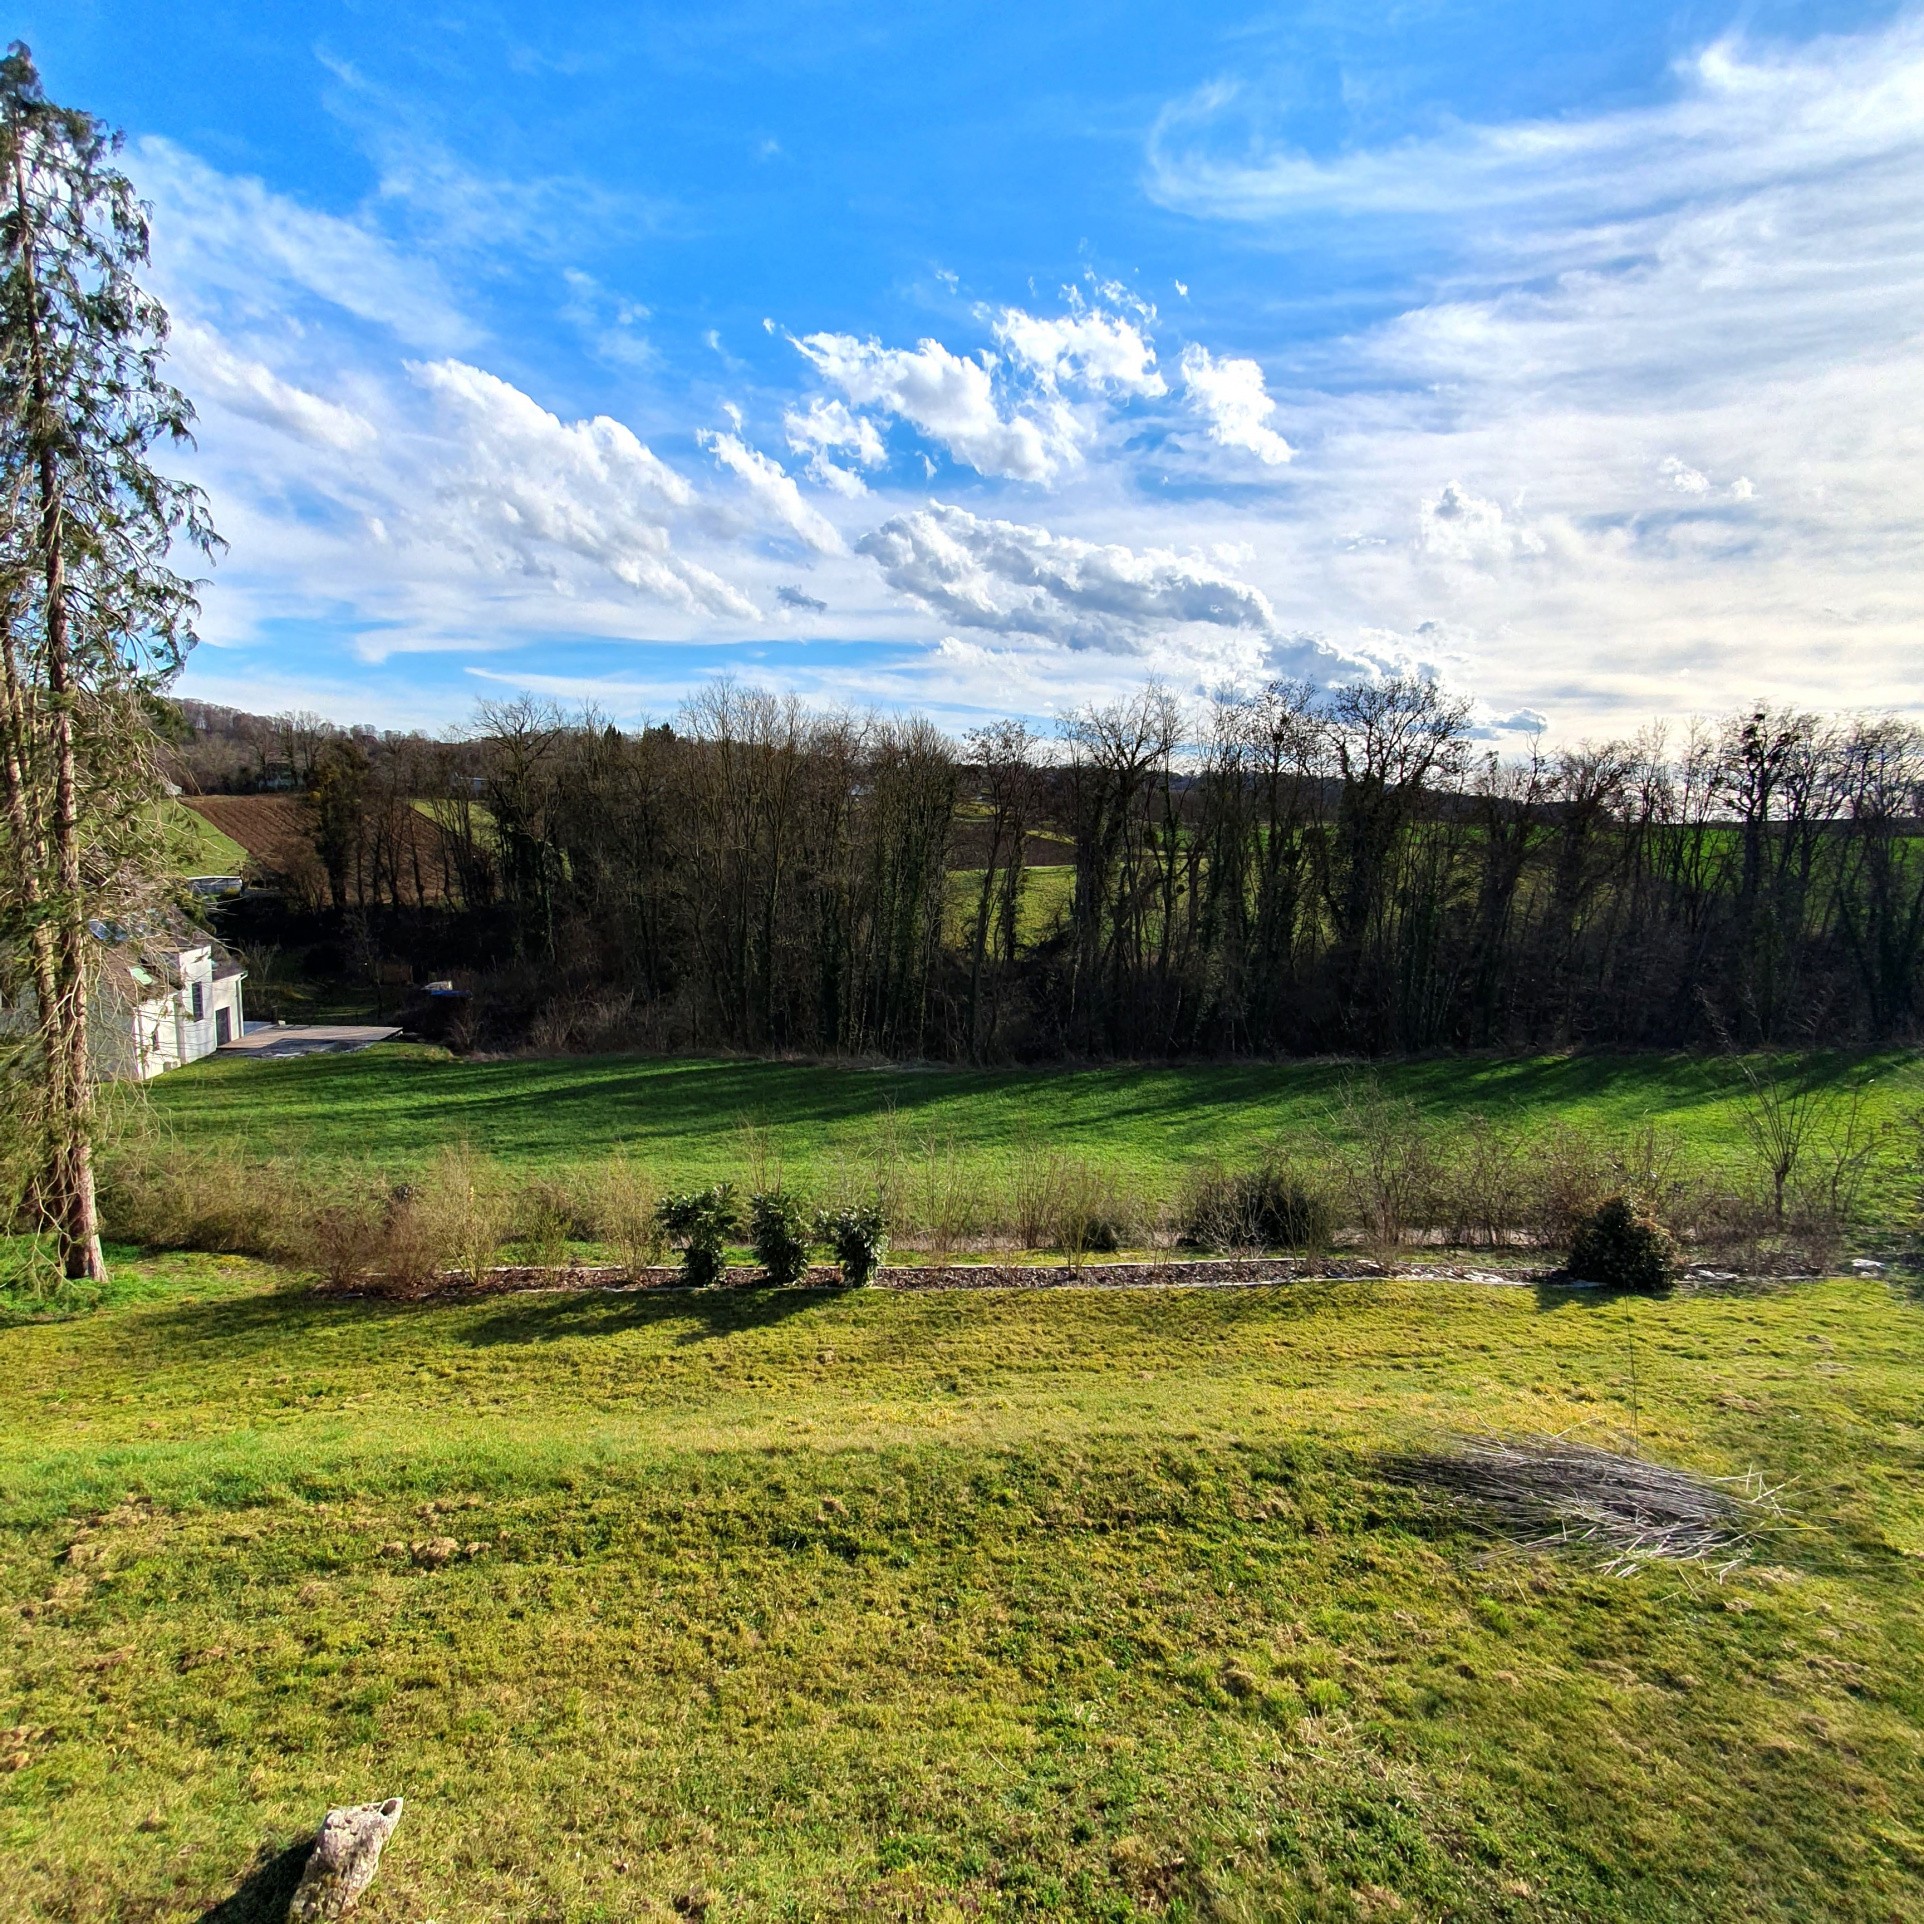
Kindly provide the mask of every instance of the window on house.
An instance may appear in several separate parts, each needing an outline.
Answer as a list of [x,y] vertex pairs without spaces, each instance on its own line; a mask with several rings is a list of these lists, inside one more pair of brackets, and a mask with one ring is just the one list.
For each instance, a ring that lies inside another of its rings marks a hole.
[[191,985],[190,1005],[192,1020],[199,1021],[204,1019],[205,1008],[204,997],[204,983],[196,979]]

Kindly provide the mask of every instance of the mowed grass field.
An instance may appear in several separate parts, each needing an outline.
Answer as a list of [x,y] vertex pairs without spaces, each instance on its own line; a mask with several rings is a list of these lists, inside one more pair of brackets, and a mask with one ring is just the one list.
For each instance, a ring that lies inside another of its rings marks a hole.
[[[327,1299],[235,1258],[122,1262],[119,1300],[89,1315],[0,1330],[0,1911],[7,1923],[257,1916],[248,1868],[309,1831],[329,1804],[402,1794],[408,1808],[361,1916],[371,1924],[651,1918],[1907,1919],[1924,1909],[1924,1306],[1879,1281],[1642,1300],[1431,1283],[1129,1293],[549,1295],[427,1305]],[[1571,1431],[1718,1476],[1760,1469],[1782,1492],[1749,1564],[1724,1576],[1674,1565],[1615,1579],[1578,1554],[1508,1548],[1384,1475],[1384,1453],[1464,1433]]]
[[[988,1071],[747,1060],[616,1057],[463,1060],[433,1049],[390,1044],[353,1056],[270,1062],[210,1060],[164,1077],[145,1099],[158,1138],[186,1147],[361,1161],[400,1170],[423,1163],[440,1145],[462,1141],[519,1169],[550,1168],[630,1150],[667,1182],[743,1177],[751,1130],[789,1183],[819,1190],[886,1157],[912,1160],[936,1152],[985,1187],[1003,1182],[1020,1159],[1049,1151],[1089,1157],[1151,1195],[1171,1192],[1187,1167],[1214,1159],[1235,1162],[1277,1149],[1316,1152],[1342,1135],[1345,1094],[1361,1082],[1411,1104],[1443,1131],[1479,1117],[1534,1133],[1567,1127],[1622,1135],[1652,1124],[1686,1156],[1739,1166],[1747,1154],[1742,1111],[1743,1076],[1737,1059],[1654,1054],[1432,1059],[1371,1065],[1339,1061]],[[1763,1070],[1791,1087],[1813,1087],[1842,1103],[1853,1088],[1863,1089],[1862,1127],[1890,1132],[1868,1198],[1878,1216],[1896,1221],[1914,1206],[1917,1133],[1905,1123],[1924,1106],[1924,1061],[1915,1050],[1865,1056],[1818,1054],[1770,1058]]]

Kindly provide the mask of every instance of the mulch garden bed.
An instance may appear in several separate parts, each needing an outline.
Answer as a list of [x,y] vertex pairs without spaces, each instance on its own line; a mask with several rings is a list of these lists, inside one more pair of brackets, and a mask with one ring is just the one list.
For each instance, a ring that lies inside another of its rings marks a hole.
[[[1560,1271],[1546,1267],[1503,1269],[1444,1263],[1387,1264],[1360,1257],[1266,1257],[1104,1261],[1067,1265],[968,1263],[884,1266],[871,1286],[882,1290],[921,1291],[1257,1287],[1306,1281],[1395,1280],[1458,1282],[1521,1287],[1562,1280]],[[679,1267],[662,1266],[637,1269],[595,1265],[544,1267],[510,1265],[493,1268],[478,1286],[457,1273],[411,1295],[414,1300],[471,1298],[482,1295],[565,1291],[639,1293],[686,1290]],[[800,1289],[840,1290],[843,1286],[835,1265],[812,1264]],[[731,1266],[720,1289],[764,1289],[759,1267]],[[330,1292],[347,1295],[386,1294],[377,1283]]]

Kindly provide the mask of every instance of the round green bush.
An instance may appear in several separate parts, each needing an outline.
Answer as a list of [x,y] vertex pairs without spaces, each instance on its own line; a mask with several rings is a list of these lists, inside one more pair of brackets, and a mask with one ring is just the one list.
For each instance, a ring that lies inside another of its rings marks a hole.
[[888,1221],[879,1199],[873,1203],[845,1207],[820,1214],[815,1223],[816,1238],[827,1245],[840,1266],[845,1285],[858,1288],[869,1284],[885,1258],[888,1239]]
[[664,1197],[656,1212],[657,1221],[665,1236],[682,1244],[682,1266],[685,1280],[693,1286],[708,1286],[726,1280],[725,1242],[739,1224],[732,1185],[725,1182],[700,1190],[675,1193]]
[[1671,1279],[1676,1257],[1674,1241],[1662,1224],[1635,1209],[1629,1198],[1621,1195],[1608,1199],[1578,1225],[1571,1242],[1567,1272],[1574,1278],[1617,1288],[1648,1291],[1663,1288]]
[[807,1272],[811,1246],[808,1223],[801,1205],[793,1196],[779,1190],[754,1194],[750,1206],[750,1241],[768,1284],[775,1286],[791,1286],[801,1281]]

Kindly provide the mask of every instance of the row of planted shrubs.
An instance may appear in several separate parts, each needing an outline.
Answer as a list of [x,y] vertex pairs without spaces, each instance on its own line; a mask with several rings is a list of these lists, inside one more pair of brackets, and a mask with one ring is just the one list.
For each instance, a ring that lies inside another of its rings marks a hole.
[[854,1281],[870,1275],[888,1238],[939,1263],[961,1252],[1011,1248],[1054,1252],[1073,1265],[1098,1252],[1321,1250],[1346,1244],[1384,1253],[1417,1244],[1587,1252],[1579,1238],[1615,1197],[1630,1220],[1657,1226],[1696,1255],[1750,1269],[1826,1262],[1854,1217],[1862,1158],[1814,1155],[1775,1193],[1754,1169],[1694,1162],[1652,1128],[1613,1137],[1566,1127],[1526,1134],[1479,1121],[1439,1131],[1406,1104],[1358,1106],[1336,1131],[1241,1166],[1200,1165],[1163,1190],[1113,1166],[1055,1151],[1023,1150],[991,1166],[934,1137],[905,1150],[891,1143],[836,1169],[824,1185],[840,1204],[818,1213],[788,1189],[755,1132],[744,1133],[745,1202],[728,1183],[665,1195],[649,1169],[626,1154],[563,1171],[516,1176],[464,1147],[448,1148],[400,1182],[379,1170],[274,1158],[240,1165],[230,1156],[128,1142],[110,1162],[104,1199],[110,1234],[153,1246],[235,1251],[313,1268],[342,1283],[382,1275],[403,1289],[449,1269],[477,1273],[503,1259],[556,1268],[586,1247],[632,1270],[656,1265],[674,1243],[690,1275],[718,1274],[725,1246],[745,1235],[766,1274],[786,1281],[820,1248]]
[[442,1149],[423,1170],[397,1182],[365,1169],[315,1169],[286,1158],[237,1167],[211,1155],[153,1154],[121,1157],[111,1166],[102,1196],[110,1235],[152,1247],[191,1248],[255,1256],[315,1270],[337,1287],[381,1286],[405,1295],[455,1272],[478,1281],[506,1258],[532,1267],[565,1268],[583,1245],[605,1253],[631,1274],[655,1268],[673,1247],[686,1280],[703,1286],[725,1279],[727,1245],[745,1232],[768,1282],[799,1282],[820,1247],[852,1287],[870,1283],[888,1251],[888,1216],[881,1202],[868,1198],[813,1211],[780,1187],[752,1194],[744,1210],[730,1182],[664,1194],[637,1163],[622,1157],[590,1170],[513,1182],[500,1167],[462,1146]]
[[[750,1244],[767,1283],[789,1286],[805,1277],[817,1245],[827,1249],[848,1286],[867,1286],[881,1265],[887,1251],[888,1225],[885,1209],[875,1200],[813,1212],[787,1191],[776,1189],[752,1194],[746,1218]],[[732,1184],[726,1182],[663,1197],[655,1216],[665,1236],[681,1245],[683,1275],[692,1285],[705,1286],[725,1279],[725,1245],[745,1227]]]

